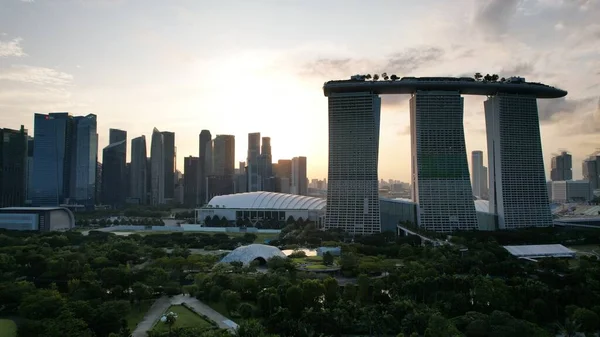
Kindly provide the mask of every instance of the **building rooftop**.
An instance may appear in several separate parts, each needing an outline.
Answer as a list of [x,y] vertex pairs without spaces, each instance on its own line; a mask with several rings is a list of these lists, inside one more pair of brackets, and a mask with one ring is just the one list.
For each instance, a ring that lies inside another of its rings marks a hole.
[[411,94],[419,90],[436,91],[434,90],[449,91],[458,91],[462,94],[467,95],[493,95],[501,93],[532,95],[538,98],[557,98],[567,96],[567,91],[539,83],[527,82],[523,79],[503,82],[477,81],[472,78],[466,77],[457,78],[453,77],[403,77],[402,79],[394,81],[390,80],[381,80],[377,81],[360,79],[340,80],[326,82],[323,87],[325,97],[338,93],[346,93],[369,92],[376,94]]
[[548,244],[546,245],[530,245],[508,246],[503,247],[512,255],[516,257],[523,258],[532,258],[555,257],[574,257],[576,252],[564,246],[559,244]]
[[251,192],[217,196],[213,197],[206,207],[213,208],[250,209],[284,209],[307,210],[321,210],[325,208],[326,204],[326,200],[319,198],[290,194],[259,191],[261,192]]

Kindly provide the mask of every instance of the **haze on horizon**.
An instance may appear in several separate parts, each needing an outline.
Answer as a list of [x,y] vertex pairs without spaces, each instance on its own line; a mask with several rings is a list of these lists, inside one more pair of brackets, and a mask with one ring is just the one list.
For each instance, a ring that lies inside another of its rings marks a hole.
[[[402,2],[390,0],[361,1],[357,0],[168,1],[84,0],[0,0],[0,126],[13,129],[23,124],[33,135],[33,113],[40,112],[67,111],[75,115],[98,114],[99,156],[108,140],[108,128],[126,129],[129,139],[145,134],[149,147],[152,128],[176,132],[177,168],[183,171],[183,157],[198,154],[198,133],[207,128],[213,134],[232,134],[236,136],[236,159],[245,162],[248,132],[259,132],[272,138],[273,161],[300,155],[308,156],[308,176],[313,179],[327,177],[327,101],[321,89],[326,80],[347,78],[355,73],[386,73],[401,76],[472,76],[476,71],[509,77],[515,75],[570,91],[564,99],[539,100],[543,150],[547,173],[551,154],[567,148],[573,155],[574,178],[581,178],[581,160],[600,146],[600,0],[471,0]],[[382,96],[379,178],[410,181],[409,96]],[[486,149],[483,97],[465,97],[465,128],[468,151]]]

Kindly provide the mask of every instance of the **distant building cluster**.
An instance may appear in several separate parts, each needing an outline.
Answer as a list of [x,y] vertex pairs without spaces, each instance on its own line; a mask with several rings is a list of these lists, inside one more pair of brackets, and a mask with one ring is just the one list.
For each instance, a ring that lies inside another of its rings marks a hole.
[[547,188],[549,199],[555,203],[582,203],[589,202],[595,198],[596,194],[600,194],[600,175],[598,169],[600,166],[600,150],[585,158],[582,164],[582,180],[573,180],[572,163],[572,156],[566,151],[562,151],[561,153],[552,157],[551,162],[551,181],[547,181]]
[[129,204],[149,205],[180,204],[190,207],[204,206],[215,196],[246,192],[263,191],[287,193],[302,195],[308,195],[307,158],[300,156],[272,163],[271,142],[269,137],[260,137],[260,133],[249,133],[248,159],[235,168],[235,135],[217,135],[213,138],[209,130],[202,130],[199,136],[198,156],[185,156],[183,173],[176,169],[177,153],[175,133],[154,128],[148,145],[144,135],[131,139],[129,163],[127,130],[109,129],[109,143],[102,151],[102,161],[98,160],[97,115],[75,116],[65,112],[43,114],[38,112],[34,116],[34,133],[32,138],[22,126],[20,130],[0,129],[0,208],[25,206],[44,207],[66,206],[72,209],[121,208]]

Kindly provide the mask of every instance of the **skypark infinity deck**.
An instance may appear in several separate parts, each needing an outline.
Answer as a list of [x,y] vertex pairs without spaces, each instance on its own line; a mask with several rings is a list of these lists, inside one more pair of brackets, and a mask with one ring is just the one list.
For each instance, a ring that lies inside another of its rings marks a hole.
[[529,83],[521,78],[511,78],[505,82],[477,81],[472,78],[463,77],[459,78],[447,77],[405,77],[397,81],[388,80],[381,80],[377,81],[358,79],[329,81],[324,84],[323,88],[325,97],[337,93],[369,92],[375,94],[410,94],[420,91],[457,91],[461,94],[468,95],[479,95],[492,96],[499,93],[516,94],[520,94],[544,99],[565,97],[567,95],[567,91],[539,83]]

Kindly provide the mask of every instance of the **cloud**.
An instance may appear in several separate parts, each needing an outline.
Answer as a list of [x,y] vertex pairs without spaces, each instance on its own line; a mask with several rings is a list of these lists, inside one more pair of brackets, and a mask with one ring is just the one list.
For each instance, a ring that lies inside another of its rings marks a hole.
[[4,69],[0,69],[0,80],[20,82],[42,85],[55,85],[59,86],[63,85],[67,85],[71,83],[73,79],[72,75],[49,68],[29,66],[25,65],[14,65],[9,68]]
[[479,28],[487,35],[501,35],[506,32],[509,22],[517,11],[518,6],[520,2],[519,0],[476,0],[476,6],[477,6],[473,22]]
[[22,38],[15,38],[15,39],[8,41],[0,41],[0,57],[8,57],[12,56],[15,57],[19,57],[26,56],[26,55],[23,51],[22,47],[20,45],[21,40],[22,42]]
[[515,76],[524,76],[528,75],[533,74],[534,68],[534,67],[533,63],[529,62],[521,62],[509,67],[503,68],[500,72],[501,75],[506,77]]
[[439,61],[444,56],[444,50],[437,47],[421,47],[417,48],[411,48],[391,55],[383,69],[389,73],[397,72],[400,77],[404,74],[410,73],[423,66]]
[[556,122],[566,118],[579,120],[583,119],[584,112],[589,109],[590,104],[594,102],[594,98],[570,99],[563,97],[555,99],[542,99],[538,100],[538,106],[539,118],[541,123],[550,122]]

